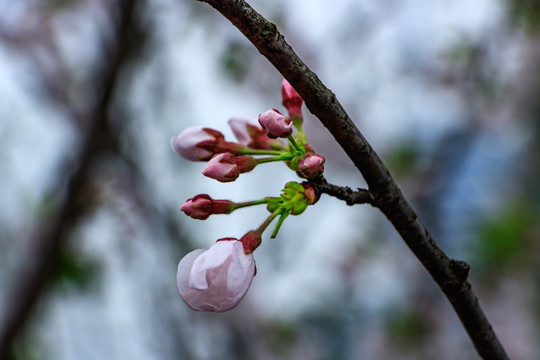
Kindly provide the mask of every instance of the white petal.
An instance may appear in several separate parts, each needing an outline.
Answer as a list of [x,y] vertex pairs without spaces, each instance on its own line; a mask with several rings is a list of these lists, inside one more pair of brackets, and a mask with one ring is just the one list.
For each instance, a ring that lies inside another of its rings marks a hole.
[[224,264],[231,254],[234,248],[232,243],[240,243],[237,241],[218,241],[209,249],[200,255],[194,262],[190,272],[189,281],[189,287],[200,290],[206,290],[209,286],[207,278],[207,271],[218,268]]
[[179,293],[183,299],[189,306],[195,310],[203,310],[198,307],[198,301],[200,296],[200,292],[189,287],[189,276],[193,263],[199,255],[206,251],[205,249],[198,249],[189,253],[182,258],[178,265],[177,274],[177,288]]

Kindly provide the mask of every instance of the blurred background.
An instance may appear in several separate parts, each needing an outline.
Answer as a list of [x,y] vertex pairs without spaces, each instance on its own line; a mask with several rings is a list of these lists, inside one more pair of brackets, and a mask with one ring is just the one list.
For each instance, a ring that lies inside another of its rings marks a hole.
[[[351,207],[327,195],[300,216],[287,218],[276,240],[266,234],[255,254],[258,271],[250,290],[238,307],[225,314],[192,312],[176,294],[176,264],[190,249],[210,246],[220,237],[239,237],[260,224],[268,216],[265,208],[251,208],[202,221],[192,220],[178,210],[183,201],[199,193],[242,202],[276,194],[295,175],[280,162],[263,165],[232,183],[220,184],[200,174],[205,164],[185,162],[170,149],[169,139],[191,125],[214,127],[233,140],[226,121],[235,114],[258,114],[270,108],[281,108],[280,75],[233,26],[208,5],[192,0],[0,0],[0,358],[24,360],[159,359],[203,360],[208,359],[478,359],[475,351],[447,300],[380,213],[367,205]],[[276,25],[297,52],[337,97],[386,164],[423,220],[447,255],[471,263],[471,284],[511,359],[540,360],[540,157],[540,3],[530,0],[431,1],[321,0],[251,0],[251,5]],[[363,179],[323,126],[306,110],[305,127],[310,144],[327,159],[325,176],[330,183],[363,188]]]

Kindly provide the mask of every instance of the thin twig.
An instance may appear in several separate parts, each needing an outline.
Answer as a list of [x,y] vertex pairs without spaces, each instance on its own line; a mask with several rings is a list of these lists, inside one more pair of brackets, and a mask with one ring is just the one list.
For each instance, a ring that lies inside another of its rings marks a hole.
[[407,245],[432,276],[451,303],[468,333],[478,353],[485,359],[509,359],[494,332],[466,278],[464,262],[453,261],[438,247],[429,233],[401,192],[385,166],[350,118],[334,95],[307,66],[297,55],[279,32],[274,24],[265,19],[243,0],[198,0],[209,4],[235,25],[292,85],[303,98],[308,108],[325,126],[344,150],[364,177],[373,198],[372,204],[380,209],[394,226]]
[[353,190],[349,187],[345,186],[340,186],[328,183],[324,177],[321,177],[310,180],[309,182],[315,189],[317,193],[321,194],[323,193],[337,198],[346,202],[346,204],[351,206],[357,204],[372,204],[373,198],[369,190],[365,189],[361,189]]

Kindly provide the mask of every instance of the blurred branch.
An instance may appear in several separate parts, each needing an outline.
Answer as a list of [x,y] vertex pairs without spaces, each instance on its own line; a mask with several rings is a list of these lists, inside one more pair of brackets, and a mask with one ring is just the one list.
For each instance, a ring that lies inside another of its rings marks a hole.
[[274,24],[265,19],[243,0],[197,0],[209,4],[235,25],[276,68],[291,84],[303,98],[308,108],[326,127],[360,171],[369,187],[372,199],[372,205],[379,208],[393,225],[407,245],[431,275],[449,300],[462,322],[479,354],[485,359],[508,359],[507,354],[497,338],[476,297],[467,278],[468,267],[465,263],[451,260],[437,245],[404,196],[380,159],[344,110],[334,94],[328,89],[297,55],[279,32]]
[[89,208],[84,198],[87,183],[91,175],[92,167],[95,161],[111,144],[110,128],[108,119],[115,89],[121,70],[132,51],[131,40],[129,35],[134,15],[135,0],[125,0],[117,2],[119,9],[118,24],[115,42],[118,47],[98,78],[96,88],[102,95],[99,102],[90,115],[91,125],[83,142],[76,166],[68,180],[66,188],[58,190],[58,194],[64,194],[62,202],[59,206],[55,219],[51,220],[46,228],[36,234],[34,248],[27,261],[27,267],[23,267],[15,282],[7,300],[5,318],[0,325],[0,359],[9,359],[12,355],[13,343],[17,336],[21,332],[40,296],[46,288],[49,276],[54,269],[62,249],[71,230]]

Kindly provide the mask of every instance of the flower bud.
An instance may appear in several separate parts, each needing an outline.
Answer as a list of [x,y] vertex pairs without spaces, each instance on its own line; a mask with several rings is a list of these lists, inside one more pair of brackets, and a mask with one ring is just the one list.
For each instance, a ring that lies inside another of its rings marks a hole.
[[284,148],[284,144],[278,140],[269,138],[265,131],[257,122],[257,117],[249,115],[238,115],[231,118],[228,122],[238,142],[253,149],[264,149],[268,150],[272,149],[277,150],[281,150]]
[[230,182],[236,180],[240,173],[248,172],[254,169],[258,162],[252,155],[235,156],[230,153],[221,153],[215,155],[207,164],[203,172],[204,175],[222,182]]
[[253,255],[245,253],[243,243],[234,238],[225,238],[219,240],[207,250],[203,249],[197,249],[187,254],[179,263],[177,273],[177,289],[185,303],[194,310],[203,311],[224,312],[232,309],[242,300],[250,286],[255,273],[255,261]]
[[203,171],[203,175],[212,178],[221,182],[230,182],[235,181],[238,177],[240,173],[240,169],[236,162],[236,157],[230,153],[221,153],[213,156],[207,164]]
[[212,199],[209,195],[205,194],[199,194],[194,197],[187,200],[182,206],[180,210],[184,212],[187,215],[195,219],[206,220],[211,214],[228,214],[234,210],[234,205],[231,201],[227,200],[216,200]]
[[274,138],[285,138],[291,135],[292,131],[292,121],[288,118],[284,116],[275,109],[270,109],[259,115],[258,119],[260,124],[265,130],[269,137]]
[[194,126],[188,128],[181,132],[178,136],[171,138],[170,142],[173,150],[179,155],[188,160],[195,161],[202,161],[210,159],[215,153],[204,147],[212,144],[216,144],[219,140],[224,138],[223,134],[215,129],[205,128],[198,126]]
[[302,119],[301,107],[303,103],[303,99],[301,97],[285,78],[283,79],[281,88],[282,96],[282,103],[284,107],[288,110],[289,117],[293,119],[295,118]]
[[301,184],[304,188],[304,195],[306,199],[306,201],[308,205],[312,205],[316,203],[319,199],[321,194],[320,193],[317,189],[312,186],[309,182],[302,182]]
[[325,159],[323,156],[313,153],[306,153],[301,159],[298,165],[298,169],[301,174],[307,178],[314,178],[319,176],[323,174],[324,170],[324,165]]
[[244,156],[239,156],[235,157],[235,161],[239,168],[241,173],[249,172],[249,171],[253,170],[258,163],[256,159],[253,156],[249,155],[242,155]]
[[177,154],[190,161],[204,161],[208,160],[215,154],[223,152],[229,152],[235,154],[241,154],[245,148],[242,144],[225,141],[224,135],[219,131],[205,127],[195,126],[188,128],[181,132],[178,136],[171,138],[170,142],[173,149]]

